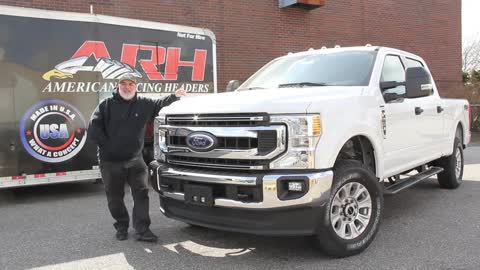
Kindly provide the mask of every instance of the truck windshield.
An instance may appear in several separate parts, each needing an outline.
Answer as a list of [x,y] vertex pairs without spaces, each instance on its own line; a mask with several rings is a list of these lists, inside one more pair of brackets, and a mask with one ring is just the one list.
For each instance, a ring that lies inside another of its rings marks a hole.
[[331,86],[367,86],[369,82],[376,56],[376,52],[370,51],[346,51],[338,52],[292,56],[279,58],[272,61],[267,64],[240,86],[238,90],[248,90],[273,88],[296,87]]

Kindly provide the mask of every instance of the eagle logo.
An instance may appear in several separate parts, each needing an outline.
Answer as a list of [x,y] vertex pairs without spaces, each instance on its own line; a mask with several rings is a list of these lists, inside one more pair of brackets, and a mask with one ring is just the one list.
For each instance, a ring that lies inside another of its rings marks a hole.
[[141,73],[127,64],[105,57],[99,58],[97,61],[95,57],[81,56],[79,57],[70,59],[61,63],[56,65],[55,68],[43,74],[42,78],[47,81],[51,81],[52,78],[62,79],[73,78],[73,75],[80,71],[95,72],[100,72],[104,80],[105,79],[117,79],[125,73],[137,78],[142,78]]

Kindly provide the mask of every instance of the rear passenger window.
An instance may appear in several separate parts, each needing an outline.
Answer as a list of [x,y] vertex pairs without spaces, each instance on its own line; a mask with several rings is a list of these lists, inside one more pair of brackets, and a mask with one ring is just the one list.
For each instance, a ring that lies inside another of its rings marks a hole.
[[406,61],[407,67],[423,67],[423,65],[420,61],[409,58],[406,58]]
[[[381,82],[387,82],[391,81],[400,82],[405,82],[405,70],[399,56],[388,55],[385,57],[384,64],[382,69],[381,78]],[[385,91],[382,93],[395,93],[400,96],[405,97],[405,86],[398,86],[396,87]]]

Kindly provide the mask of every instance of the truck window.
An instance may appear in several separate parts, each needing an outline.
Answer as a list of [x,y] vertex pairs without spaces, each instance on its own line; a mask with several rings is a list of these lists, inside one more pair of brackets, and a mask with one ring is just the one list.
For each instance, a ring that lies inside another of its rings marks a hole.
[[[382,69],[381,78],[381,82],[386,82],[390,81],[403,82],[405,81],[405,70],[399,56],[387,55],[385,58],[384,64]],[[387,90],[383,93],[395,93],[400,96],[405,96],[406,91],[404,86],[400,86]]]
[[406,61],[407,67],[423,67],[423,65],[420,61],[409,58],[406,58]]

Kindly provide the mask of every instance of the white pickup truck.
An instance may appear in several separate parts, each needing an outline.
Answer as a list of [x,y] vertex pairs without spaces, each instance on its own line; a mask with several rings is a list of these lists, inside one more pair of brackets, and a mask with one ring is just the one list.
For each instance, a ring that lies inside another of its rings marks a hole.
[[321,248],[330,256],[341,257],[359,253],[371,243],[378,230],[383,211],[383,196],[396,193],[420,181],[436,175],[441,188],[455,189],[461,184],[464,164],[463,150],[470,141],[469,122],[469,106],[466,100],[441,99],[425,61],[418,56],[404,51],[383,47],[360,47],[321,49],[291,54],[275,59],[267,64],[236,89],[234,80],[228,86],[233,92],[181,100],[162,110],[156,120],[155,135],[155,160],[149,165],[151,184],[160,195],[160,210],[167,216],[193,225],[218,229],[266,235],[312,235]]

